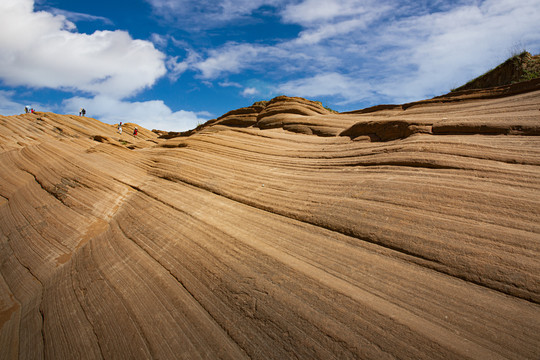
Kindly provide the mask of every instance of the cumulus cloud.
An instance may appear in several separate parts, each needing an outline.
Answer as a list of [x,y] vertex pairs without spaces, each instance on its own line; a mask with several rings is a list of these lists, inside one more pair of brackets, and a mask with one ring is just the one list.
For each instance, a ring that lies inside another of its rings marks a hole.
[[[126,31],[97,31],[92,34],[78,33],[75,25],[67,17],[85,20],[104,20],[79,14],[57,11],[34,11],[34,0],[1,0],[0,5],[0,20],[2,27],[0,34],[0,81],[9,86],[25,86],[33,88],[47,88],[84,93],[85,96],[73,97],[54,107],[69,113],[78,113],[80,107],[86,108],[89,115],[107,123],[133,122],[150,129],[181,131],[192,129],[209,118],[211,114],[186,111],[173,111],[161,100],[139,102],[124,100],[151,86],[170,69],[169,76],[175,80],[187,69],[189,62],[195,59],[194,55],[180,61],[178,57],[168,57],[156,49],[152,42],[133,39]],[[0,113],[20,113],[24,105],[11,100],[14,93],[2,91],[0,95]],[[151,38],[161,46],[168,39],[156,35]]]
[[164,61],[165,55],[154,48],[151,42],[132,39],[128,33],[123,31],[97,31],[90,35],[77,33],[75,25],[63,15],[54,15],[46,11],[33,12],[34,0],[1,0],[0,5],[0,21],[2,28],[0,35],[0,79],[9,86],[26,86],[38,88],[48,88],[74,90],[120,98],[130,96],[145,88],[153,85],[155,81],[166,73]]
[[77,113],[82,106],[87,110],[87,116],[98,118],[102,121],[111,124],[115,124],[119,122],[128,123],[135,123],[149,129],[155,129],[169,131],[185,131],[195,128],[198,124],[202,123],[211,118],[211,114],[207,113],[199,113],[181,110],[174,112],[160,100],[140,102],[134,102],[124,101],[105,96],[98,96],[91,98],[75,97],[65,100],[63,103],[64,108],[67,113]]
[[[0,78],[5,84],[84,91],[88,101],[95,95],[94,109],[114,109],[101,100],[106,95],[116,100],[119,107],[128,106],[127,98],[152,84],[167,72],[173,82],[189,71],[195,72],[195,78],[210,87],[214,82],[243,96],[282,94],[331,98],[334,104],[352,104],[390,102],[406,102],[441,94],[488,70],[508,57],[508,50],[518,42],[531,52],[540,52],[540,32],[536,31],[540,18],[540,0],[461,0],[450,2],[440,0],[414,2],[395,0],[148,0],[155,12],[190,32],[230,25],[240,33],[246,24],[271,17],[287,25],[287,39],[280,40],[279,36],[242,42],[228,42],[207,48],[198,47],[186,39],[178,40],[170,35],[151,35],[153,43],[133,39],[125,32],[119,31],[78,34],[69,14],[34,12],[32,0],[0,0],[0,19],[6,31],[0,33]],[[188,114],[198,119],[200,114],[173,112],[161,102],[132,103],[143,110],[152,108],[162,114],[156,118],[171,119]],[[182,53],[166,56],[155,48],[154,44],[159,47],[181,49]],[[290,24],[297,25],[296,37],[290,38]],[[98,111],[112,120],[113,113]],[[81,104],[72,104],[77,111]]]

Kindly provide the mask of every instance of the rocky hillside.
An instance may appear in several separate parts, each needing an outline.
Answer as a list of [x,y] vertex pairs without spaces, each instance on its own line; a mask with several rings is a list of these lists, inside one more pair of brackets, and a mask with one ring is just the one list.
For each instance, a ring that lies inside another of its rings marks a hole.
[[484,89],[499,86],[513,84],[538,78],[540,78],[540,55],[533,56],[528,52],[525,51],[518,55],[513,56],[500,65],[481,76],[454,90],[457,91],[475,89]]
[[540,348],[540,136],[540,81],[481,91],[467,91],[418,103],[374,108],[338,115],[306,99],[281,97],[228,113],[187,134],[157,134],[141,128],[135,138],[128,123],[121,136],[113,126],[89,118],[41,113],[0,118],[0,359],[143,359],[244,358],[267,359],[395,358],[416,359],[474,358],[478,359],[539,358]]

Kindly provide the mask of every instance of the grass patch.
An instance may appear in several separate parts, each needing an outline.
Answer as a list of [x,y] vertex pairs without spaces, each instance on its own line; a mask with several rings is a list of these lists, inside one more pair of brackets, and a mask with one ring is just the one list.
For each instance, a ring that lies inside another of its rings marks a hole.
[[[511,57],[496,67],[473,79],[461,86],[453,88],[449,91],[453,92],[461,90],[476,88],[483,88],[517,83],[534,79],[540,77],[540,58],[531,56],[527,51],[513,52]],[[499,70],[500,71],[513,72],[512,80],[508,79],[507,82],[497,84],[489,80],[490,73]],[[485,77],[489,77],[486,79],[482,79]]]
[[521,81],[527,81],[532,80],[538,78],[540,78],[540,70],[533,71],[529,70],[526,70],[522,76],[521,79]]

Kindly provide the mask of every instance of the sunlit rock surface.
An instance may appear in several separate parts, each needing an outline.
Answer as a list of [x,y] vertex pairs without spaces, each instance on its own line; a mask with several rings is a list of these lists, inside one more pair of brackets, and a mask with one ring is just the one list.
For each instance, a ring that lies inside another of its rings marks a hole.
[[141,128],[136,138],[132,135],[134,124],[126,124],[120,136],[114,127],[90,118],[42,113],[0,118],[0,358],[12,359],[183,358],[327,359],[364,358],[368,359],[539,358],[540,352],[540,136],[540,81],[534,81],[525,86],[463,92],[418,103],[374,108],[345,114],[334,113],[306,99],[281,97],[227,114],[187,134],[158,134]]

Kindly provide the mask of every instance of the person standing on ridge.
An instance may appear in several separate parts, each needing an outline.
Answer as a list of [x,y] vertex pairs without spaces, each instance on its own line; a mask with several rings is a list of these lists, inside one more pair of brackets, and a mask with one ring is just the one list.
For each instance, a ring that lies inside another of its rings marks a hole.
[[121,134],[122,134],[122,122],[119,122],[118,129],[118,133]]
[[134,129],[133,136],[137,136],[138,132],[138,130],[136,126]]
[[85,116],[86,112],[86,111],[83,107],[81,111],[83,118]]

